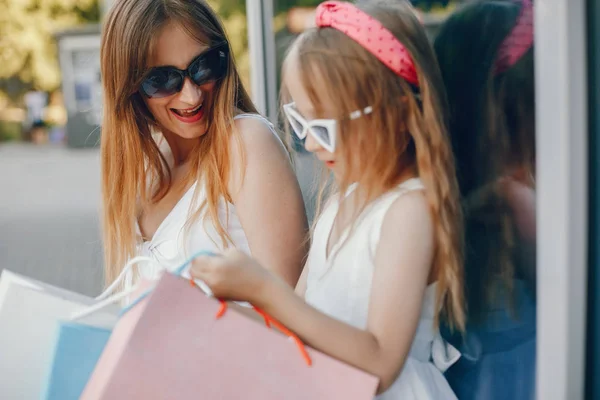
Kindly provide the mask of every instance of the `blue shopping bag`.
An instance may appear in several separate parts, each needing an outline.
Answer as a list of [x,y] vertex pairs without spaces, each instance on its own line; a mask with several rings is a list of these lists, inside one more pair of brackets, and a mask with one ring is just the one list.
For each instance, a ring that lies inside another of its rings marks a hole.
[[56,336],[56,342],[45,389],[42,393],[42,400],[77,400],[83,391],[111,334],[112,330],[110,329],[86,325],[71,321],[59,321]]

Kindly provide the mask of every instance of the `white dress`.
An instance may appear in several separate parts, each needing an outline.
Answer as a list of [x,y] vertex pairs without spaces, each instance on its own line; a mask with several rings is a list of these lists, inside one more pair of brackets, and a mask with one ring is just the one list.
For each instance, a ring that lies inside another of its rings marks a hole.
[[[157,279],[164,270],[172,271],[180,266],[193,255],[201,251],[208,251],[216,253],[222,252],[225,248],[214,226],[209,219],[203,222],[204,212],[186,232],[185,225],[189,216],[194,212],[206,197],[204,187],[200,187],[196,203],[192,202],[198,182],[195,182],[180,199],[158,227],[151,240],[140,242],[137,247],[136,256],[147,256],[155,262],[144,262],[137,264],[136,268],[126,271],[123,278],[124,289],[129,290],[140,278],[152,280]],[[218,205],[218,211],[219,219],[231,239],[229,245],[247,253],[251,254],[247,239],[240,222],[234,205],[221,199]],[[257,114],[240,114],[234,118],[253,118],[263,121],[284,147],[271,122]],[[169,152],[168,145],[162,150],[169,162]],[[141,237],[139,227],[136,223],[138,236]]]
[[[374,266],[374,259],[384,218],[388,209],[397,198],[410,191],[424,189],[420,179],[410,179],[372,202],[361,214],[350,237],[347,229],[330,251],[334,256],[333,260],[326,257],[327,242],[338,210],[338,202],[332,202],[323,212],[315,228],[313,242],[307,262],[308,273],[305,301],[328,315],[360,329],[366,329]],[[387,391],[376,398],[380,400],[450,400],[456,398],[442,373],[460,357],[458,351],[442,340],[438,330],[434,328],[435,302],[435,282],[427,287],[419,322],[415,337],[401,374]]]

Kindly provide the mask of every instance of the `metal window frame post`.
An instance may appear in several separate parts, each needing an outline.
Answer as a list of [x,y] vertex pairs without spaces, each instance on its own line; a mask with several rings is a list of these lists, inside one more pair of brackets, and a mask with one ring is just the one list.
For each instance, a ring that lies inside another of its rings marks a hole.
[[579,400],[584,399],[587,259],[588,147],[588,118],[586,28],[586,0],[557,1],[553,0],[535,0],[535,44],[537,183],[537,305],[537,398],[547,400]]
[[275,43],[273,27],[273,0],[246,0],[247,25],[248,33],[248,41],[250,60],[250,81],[252,98],[259,111],[273,122],[277,123],[277,107],[278,99],[276,85],[276,79],[277,75],[275,53]]

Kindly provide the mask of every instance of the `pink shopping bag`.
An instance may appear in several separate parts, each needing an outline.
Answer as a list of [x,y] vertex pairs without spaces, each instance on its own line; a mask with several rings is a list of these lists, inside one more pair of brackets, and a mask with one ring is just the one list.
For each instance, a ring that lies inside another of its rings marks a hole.
[[231,309],[220,319],[215,318],[220,308],[219,302],[206,296],[186,280],[166,273],[151,294],[125,313],[116,325],[100,359],[82,395],[82,400],[155,399],[220,399],[224,400],[255,399],[315,400],[322,399],[366,400],[374,397],[378,382],[377,378],[310,348],[305,348],[312,363],[308,366],[295,343],[285,336],[268,328],[260,322]]

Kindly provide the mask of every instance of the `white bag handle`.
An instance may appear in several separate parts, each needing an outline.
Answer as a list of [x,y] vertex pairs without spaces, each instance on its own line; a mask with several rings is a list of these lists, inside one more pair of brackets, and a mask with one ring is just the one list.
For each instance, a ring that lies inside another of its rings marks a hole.
[[77,321],[105,308],[110,305],[115,303],[125,298],[137,290],[137,284],[131,288],[127,290],[121,292],[108,297],[105,299],[89,307],[77,312],[73,313],[70,318],[71,321]]
[[[118,285],[122,280],[126,273],[136,264],[140,262],[151,262],[159,265],[156,261],[151,258],[144,256],[138,256],[131,259],[125,266],[119,275],[111,285],[100,295],[96,298],[99,302],[83,310],[74,313],[70,316],[72,321],[78,320],[86,317],[100,310],[125,298],[137,290],[139,284],[135,285],[131,288],[110,296],[109,295]],[[181,276],[189,267],[193,259],[201,255],[209,255],[213,253],[202,251],[190,258],[173,272],[176,275]],[[135,303],[123,308],[122,313],[127,311],[136,303],[148,295],[153,289],[152,285],[133,302]],[[203,281],[196,280],[203,291],[210,297],[213,295],[210,289]]]
[[138,256],[129,260],[122,270],[119,275],[109,286],[105,291],[95,298],[95,300],[101,301],[107,298],[122,281],[126,274],[131,270],[133,266],[141,262],[149,262],[157,265],[162,268],[159,263],[155,260],[149,257],[145,256]]

